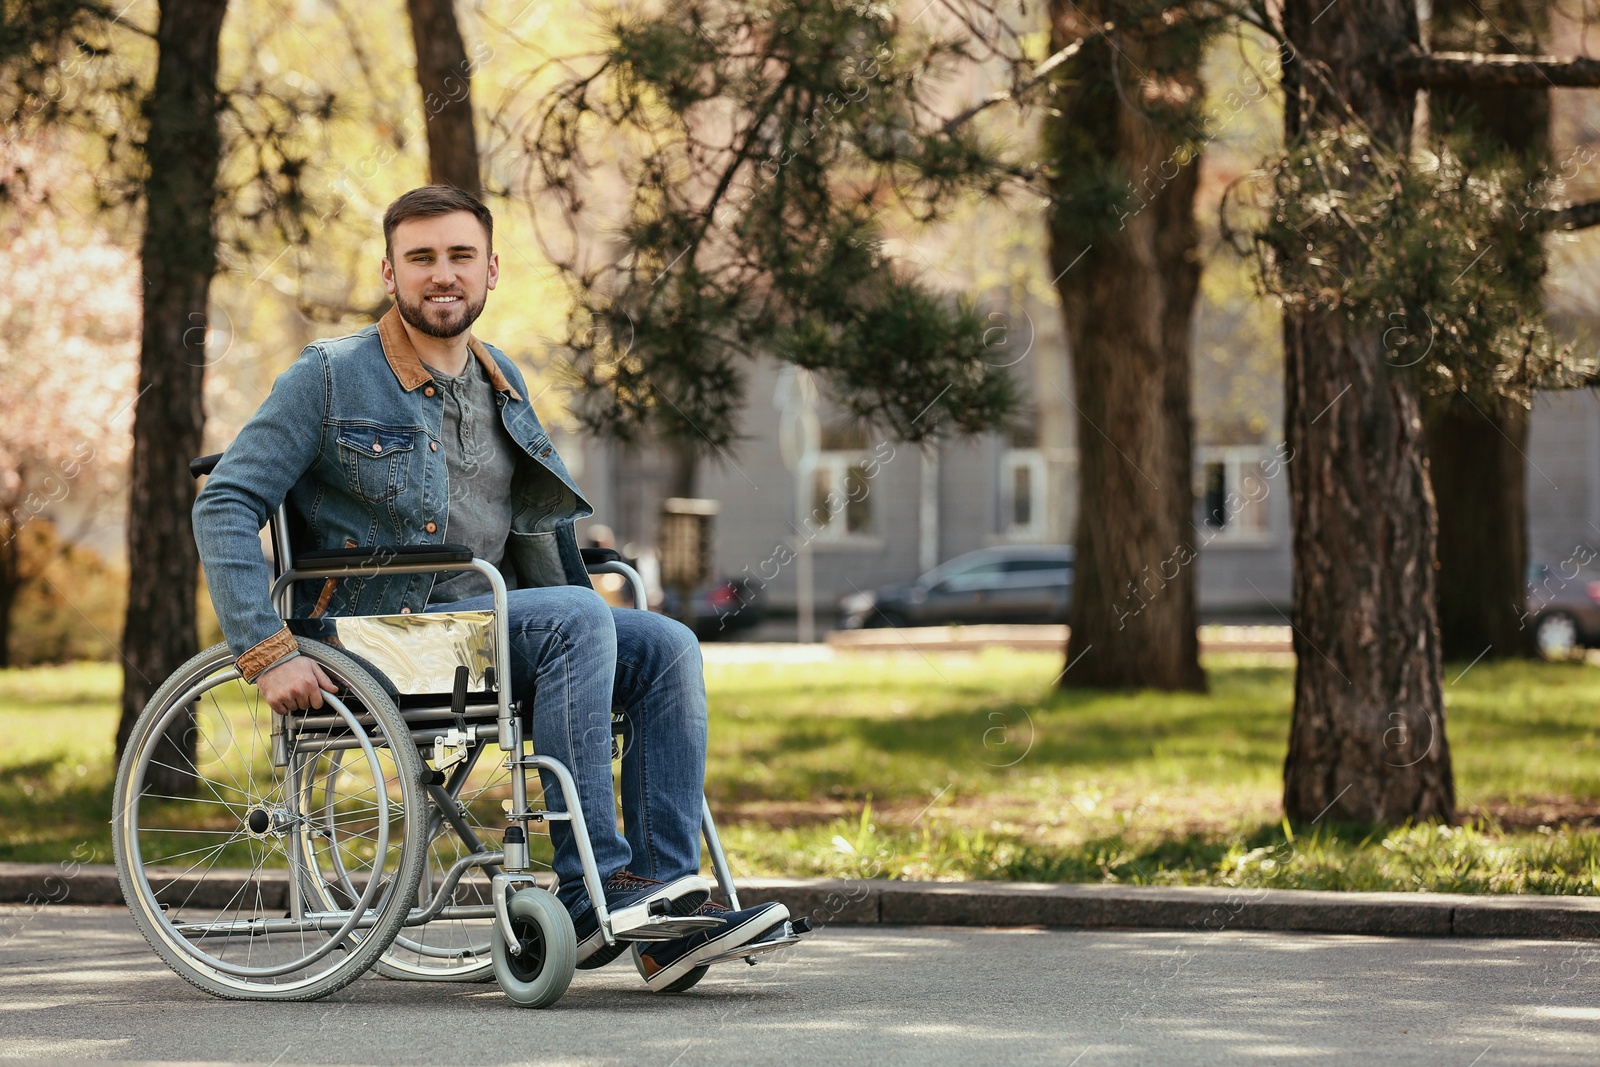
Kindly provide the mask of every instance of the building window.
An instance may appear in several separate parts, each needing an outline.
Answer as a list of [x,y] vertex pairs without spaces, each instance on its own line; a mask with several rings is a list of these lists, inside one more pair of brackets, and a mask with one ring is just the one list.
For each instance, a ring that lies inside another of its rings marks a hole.
[[1264,450],[1256,445],[1199,449],[1196,525],[1205,543],[1249,542],[1270,540],[1272,534],[1268,499],[1272,485],[1263,466]]
[[871,481],[867,466],[868,457],[858,452],[825,452],[818,453],[813,477],[811,524],[819,541],[834,541],[858,537],[869,537],[876,534]]
[[1032,539],[1044,537],[1046,528],[1046,466],[1043,453],[1036,449],[1010,449],[1004,455],[1001,467],[1001,530],[1004,536],[1015,539]]

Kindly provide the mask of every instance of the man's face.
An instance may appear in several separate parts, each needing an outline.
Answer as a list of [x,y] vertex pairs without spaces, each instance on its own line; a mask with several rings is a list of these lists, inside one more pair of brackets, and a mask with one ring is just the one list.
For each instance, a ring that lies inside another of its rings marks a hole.
[[498,282],[498,256],[488,252],[486,231],[473,213],[461,211],[438,216],[405,220],[392,230],[389,258],[384,259],[382,271],[386,290],[395,298],[402,319],[424,335],[445,339],[457,337],[468,330],[484,309],[487,294]]

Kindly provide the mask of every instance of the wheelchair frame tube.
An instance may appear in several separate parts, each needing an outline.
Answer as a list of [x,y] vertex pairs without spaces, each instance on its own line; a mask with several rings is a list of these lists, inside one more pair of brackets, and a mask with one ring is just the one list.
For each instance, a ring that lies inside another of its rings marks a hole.
[[708,801],[702,795],[702,828],[718,883],[725,893],[730,910],[740,910],[739,898],[714,821]]
[[640,610],[649,610],[645,587],[641,576],[633,567],[619,561],[612,561],[588,566],[586,570],[591,574],[600,574],[611,573],[623,575],[629,581],[634,597],[634,608]]
[[[570,829],[578,849],[583,872],[584,885],[596,914],[597,921],[607,945],[615,944],[603,887],[594,856],[575,782],[569,770],[559,760],[535,754],[517,761],[520,766],[550,771],[556,779],[565,803]],[[519,792],[524,796],[517,811],[526,811],[525,786],[522,774],[512,775],[514,799]]]
[[496,620],[495,632],[496,688],[498,715],[502,738],[507,738],[506,725],[513,717],[510,709],[508,671],[510,660],[506,586],[498,569],[481,558],[475,558],[468,563],[377,564],[370,568],[297,568],[290,568],[277,578],[272,588],[271,596],[283,617],[287,618],[288,590],[298,581],[347,576],[380,570],[385,574],[402,575],[476,570],[487,578],[491,584]]

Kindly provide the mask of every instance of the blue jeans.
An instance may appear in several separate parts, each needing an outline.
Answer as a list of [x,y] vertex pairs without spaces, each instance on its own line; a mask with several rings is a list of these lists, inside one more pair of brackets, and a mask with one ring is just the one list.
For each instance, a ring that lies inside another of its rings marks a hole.
[[[707,729],[705,690],[698,641],[688,628],[669,618],[640,610],[612,608],[593,590],[575,585],[511,590],[508,599],[512,700],[532,699],[534,751],[560,760],[572,772],[601,880],[622,869],[663,881],[698,873]],[[560,899],[576,916],[586,908],[579,853],[567,822],[549,823]],[[618,833],[613,787],[611,749],[613,706],[624,715],[621,791],[625,833]],[[484,596],[429,607],[428,611],[481,610],[492,607],[492,597]],[[541,773],[548,808],[566,811],[566,801],[552,776]]]

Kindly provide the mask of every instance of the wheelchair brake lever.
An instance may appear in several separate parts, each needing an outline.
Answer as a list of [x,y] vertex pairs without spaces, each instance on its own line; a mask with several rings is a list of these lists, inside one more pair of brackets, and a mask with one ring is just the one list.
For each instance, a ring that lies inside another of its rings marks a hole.
[[455,720],[456,728],[464,733],[468,730],[465,718],[466,699],[469,676],[468,666],[458,665],[455,671],[453,689],[451,701],[451,712]]

